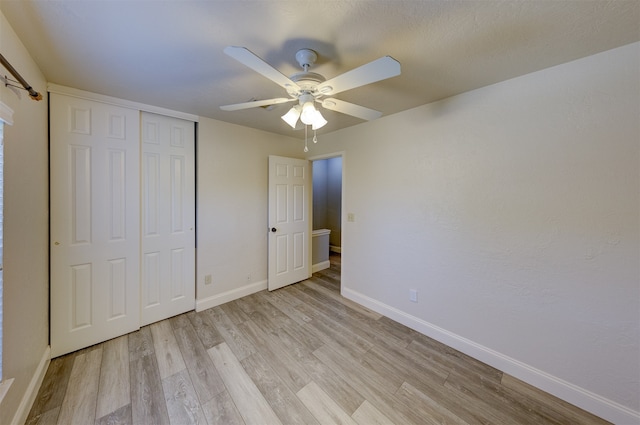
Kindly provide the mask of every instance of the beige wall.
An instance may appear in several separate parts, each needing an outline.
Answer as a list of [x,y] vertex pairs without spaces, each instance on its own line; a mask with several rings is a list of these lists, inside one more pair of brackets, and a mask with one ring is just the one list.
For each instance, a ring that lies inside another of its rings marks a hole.
[[[266,287],[267,276],[268,156],[274,155],[303,158],[303,141],[201,117],[198,128],[197,163],[197,295],[199,308],[206,308]],[[204,277],[209,273],[212,277],[212,284],[204,285]]]
[[[342,265],[343,294],[517,376],[618,423],[635,423],[640,417],[640,268],[640,123],[640,43],[636,43],[323,136],[309,156],[345,150]],[[419,290],[418,303],[409,302],[409,289]],[[347,213],[355,214],[355,222],[345,222]]]
[[[29,98],[26,92],[20,90],[18,95],[9,88],[0,85],[0,100],[14,110],[14,125],[5,127],[4,138],[4,191],[4,276],[3,377],[15,379],[0,407],[0,424],[8,424],[12,422],[30,385],[34,385],[39,365],[45,356],[48,345],[48,154],[46,80],[2,14],[0,12],[0,52],[36,90],[44,95],[44,100],[37,102]],[[30,407],[22,405],[23,410]]]

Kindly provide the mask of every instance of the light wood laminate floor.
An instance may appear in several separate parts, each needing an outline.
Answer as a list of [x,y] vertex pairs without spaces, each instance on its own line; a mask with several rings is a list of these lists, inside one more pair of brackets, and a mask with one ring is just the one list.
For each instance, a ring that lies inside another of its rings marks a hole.
[[340,257],[332,255],[330,268],[314,274],[311,279],[273,292],[264,291],[199,313],[191,312],[145,327],[134,333],[52,360],[26,424],[206,424],[245,425],[300,424],[397,424],[602,424],[606,422],[340,296]]

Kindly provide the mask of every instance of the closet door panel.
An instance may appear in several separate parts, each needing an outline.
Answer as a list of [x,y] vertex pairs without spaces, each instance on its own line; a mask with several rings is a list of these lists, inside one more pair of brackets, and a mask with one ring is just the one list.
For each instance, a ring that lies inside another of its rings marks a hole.
[[142,117],[142,210],[142,255],[145,260],[143,268],[142,311],[142,325],[151,323],[195,309],[195,124],[189,121],[143,112]]
[[59,94],[52,93],[50,99],[51,157],[50,161],[51,191],[51,348],[54,357],[133,331],[140,326],[139,270],[140,258],[139,147],[140,141],[139,112],[135,110]]

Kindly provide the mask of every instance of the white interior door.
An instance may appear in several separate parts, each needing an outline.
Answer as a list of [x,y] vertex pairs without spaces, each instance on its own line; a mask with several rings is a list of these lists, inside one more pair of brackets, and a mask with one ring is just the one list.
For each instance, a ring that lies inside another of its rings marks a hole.
[[283,157],[269,156],[269,211],[268,290],[274,290],[290,284],[304,280],[311,276],[310,257],[310,236],[311,232],[310,205],[311,179],[309,161]]
[[142,276],[142,309],[141,324],[146,325],[194,309],[195,303],[195,124],[189,121],[143,112],[142,117]]
[[53,357],[73,351],[138,329],[140,321],[139,286],[140,209],[139,194],[139,111],[52,93],[50,97],[51,156],[50,161],[51,192],[51,349]]

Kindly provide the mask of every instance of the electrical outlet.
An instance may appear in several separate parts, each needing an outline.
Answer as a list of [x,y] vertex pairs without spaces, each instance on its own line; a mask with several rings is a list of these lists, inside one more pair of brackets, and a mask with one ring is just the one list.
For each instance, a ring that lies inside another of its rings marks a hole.
[[350,222],[355,222],[355,214],[353,213],[348,213],[347,216],[347,221]]
[[415,289],[410,289],[409,292],[409,300],[412,302],[418,302],[418,291]]
[[207,274],[206,276],[205,274],[204,281],[205,285],[213,284],[212,283],[212,276],[211,274]]

